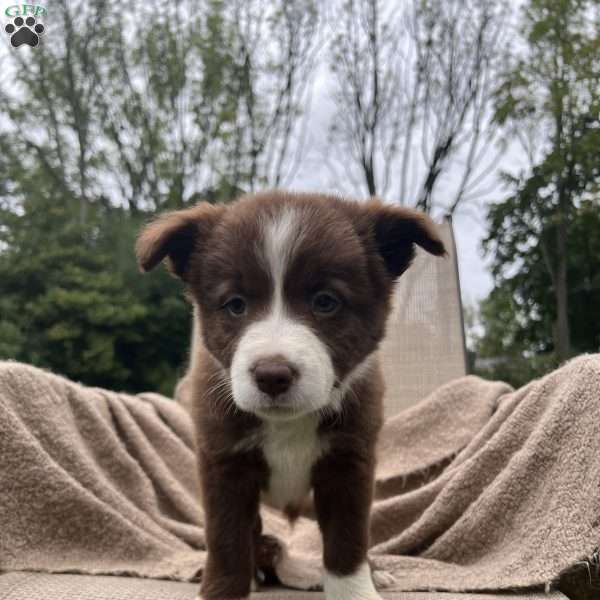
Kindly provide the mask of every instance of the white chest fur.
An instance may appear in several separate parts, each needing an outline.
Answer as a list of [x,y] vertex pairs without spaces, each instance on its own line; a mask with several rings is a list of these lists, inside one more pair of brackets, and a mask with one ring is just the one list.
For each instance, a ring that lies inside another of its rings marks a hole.
[[263,451],[270,470],[270,475],[268,488],[262,499],[268,504],[276,508],[283,509],[289,506],[299,506],[306,497],[310,489],[311,481],[311,471],[314,464],[325,449],[325,443],[319,436],[317,432],[318,422],[318,415],[313,414],[291,421],[265,422],[263,432]]

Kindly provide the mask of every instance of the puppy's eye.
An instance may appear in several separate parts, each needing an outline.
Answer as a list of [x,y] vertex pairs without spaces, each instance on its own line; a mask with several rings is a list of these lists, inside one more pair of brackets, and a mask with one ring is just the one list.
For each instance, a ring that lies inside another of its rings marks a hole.
[[233,296],[224,304],[222,308],[226,309],[231,315],[237,317],[242,316],[246,313],[247,309],[247,305],[245,300],[240,296]]
[[321,315],[331,315],[337,311],[341,303],[337,297],[331,293],[327,292],[318,292],[312,297],[311,306],[314,313]]

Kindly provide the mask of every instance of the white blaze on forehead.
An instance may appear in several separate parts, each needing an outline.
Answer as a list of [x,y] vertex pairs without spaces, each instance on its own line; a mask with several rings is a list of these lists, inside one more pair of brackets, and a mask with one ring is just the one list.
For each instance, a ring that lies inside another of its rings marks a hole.
[[275,303],[283,301],[283,285],[287,269],[293,259],[294,253],[302,239],[302,213],[299,208],[285,208],[279,214],[266,220],[262,224],[262,246],[259,250],[261,258],[273,281]]
[[244,410],[255,412],[269,405],[270,399],[257,388],[251,370],[259,359],[276,355],[282,357],[297,370],[298,376],[282,401],[302,413],[310,412],[326,406],[329,402],[335,379],[332,361],[327,347],[314,330],[295,318],[287,308],[284,295],[284,283],[287,271],[303,237],[303,220],[310,217],[297,207],[286,207],[275,215],[264,219],[261,238],[257,243],[257,258],[268,271],[272,282],[272,294],[268,310],[264,318],[251,324],[241,338],[232,361],[231,373],[234,402]]

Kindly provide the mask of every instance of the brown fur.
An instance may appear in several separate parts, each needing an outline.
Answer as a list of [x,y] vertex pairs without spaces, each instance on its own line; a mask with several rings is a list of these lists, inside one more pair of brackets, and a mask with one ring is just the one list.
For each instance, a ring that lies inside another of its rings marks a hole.
[[[295,318],[310,326],[328,347],[338,383],[378,347],[383,336],[394,282],[411,263],[415,242],[431,253],[442,255],[445,249],[428,217],[410,209],[387,206],[375,200],[364,203],[348,202],[334,197],[273,192],[244,198],[227,208],[200,204],[193,208],[165,215],[146,228],[136,246],[141,267],[147,271],[167,256],[172,270],[186,282],[197,309],[197,332],[202,331],[202,340],[194,339],[191,367],[184,387],[190,395],[198,432],[198,446],[206,521],[208,556],[201,592],[206,600],[246,597],[249,593],[251,578],[261,552],[259,505],[261,491],[268,489],[270,472],[259,443],[249,443],[259,434],[262,422],[257,416],[237,409],[224,381],[239,340],[248,325],[265,314],[274,284],[255,253],[261,219],[291,205],[302,213],[302,238],[285,275],[284,295]],[[327,571],[340,575],[351,575],[366,559],[375,462],[375,442],[382,423],[383,380],[378,365],[374,362],[356,382],[344,400],[342,413],[323,414],[317,434],[327,441],[327,451],[313,464],[312,477],[315,510],[324,540],[324,564]],[[330,318],[314,316],[305,298],[326,284],[344,298],[345,309]],[[245,319],[232,319],[221,308],[224,299],[239,288],[251,299]],[[295,515],[298,508],[290,505],[285,511]]]

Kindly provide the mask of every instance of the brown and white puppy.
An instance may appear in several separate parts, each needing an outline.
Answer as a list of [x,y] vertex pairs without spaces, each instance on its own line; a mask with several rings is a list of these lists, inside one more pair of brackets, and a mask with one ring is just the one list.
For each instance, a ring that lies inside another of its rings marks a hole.
[[148,272],[166,257],[169,268],[184,281],[195,306],[196,325],[191,366],[185,384],[192,397],[197,428],[208,554],[200,595],[207,600],[247,598],[261,548],[259,505],[261,500],[286,512],[292,518],[298,514],[311,489],[324,547],[324,589],[328,600],[376,599],[367,557],[377,435],[382,423],[383,382],[375,353],[385,330],[394,282],[410,266],[415,243],[434,255],[444,255],[444,247],[430,218],[411,209],[385,205],[376,200],[360,203],[323,195],[274,192],[243,197],[234,204],[217,206],[203,203],[188,209],[165,214],[145,228],[138,241],[137,252],[141,268]]

